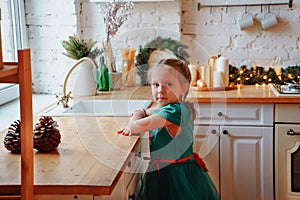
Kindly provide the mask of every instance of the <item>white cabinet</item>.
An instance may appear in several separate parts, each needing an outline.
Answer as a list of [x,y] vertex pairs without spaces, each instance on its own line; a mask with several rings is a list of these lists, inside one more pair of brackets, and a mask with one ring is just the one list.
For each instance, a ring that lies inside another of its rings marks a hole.
[[219,191],[221,200],[251,200],[255,199],[260,200],[273,200],[273,152],[273,104],[207,104],[202,104],[197,104],[198,115],[195,128],[195,139],[194,150],[200,154],[206,162],[211,177]]
[[147,161],[143,160],[143,156],[147,151],[148,153],[148,142],[147,138],[144,137],[140,139],[141,141],[135,151],[126,162],[124,167],[123,172],[119,180],[114,189],[110,195],[95,196],[93,200],[132,200],[136,199],[137,196],[140,189],[141,183],[140,185],[141,177],[144,173],[146,171],[147,165]]
[[256,199],[263,200],[273,200],[273,131],[273,127],[257,127],[221,126],[220,131],[220,169],[221,191],[221,199],[224,200],[228,199],[233,200],[252,200]]
[[219,192],[220,192],[219,185],[219,134],[220,136],[219,127],[217,126],[206,126],[202,125],[204,126],[195,126],[194,135],[194,152],[198,153],[204,160],[209,171],[208,172],[214,183]]

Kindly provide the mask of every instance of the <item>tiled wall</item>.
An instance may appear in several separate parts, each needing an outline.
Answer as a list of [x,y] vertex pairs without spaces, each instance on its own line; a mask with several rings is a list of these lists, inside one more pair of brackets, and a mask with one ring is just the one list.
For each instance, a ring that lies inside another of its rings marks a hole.
[[[271,11],[275,13],[279,20],[279,25],[269,30],[262,30],[258,21],[255,18],[255,26],[245,31],[241,31],[237,25],[237,19],[241,16],[245,9],[244,7],[228,8],[227,13],[225,8],[204,8],[199,11],[197,9],[197,0],[176,0],[172,2],[136,2],[134,8],[133,15],[126,21],[112,41],[117,62],[120,63],[120,47],[132,47],[136,48],[140,45],[144,45],[157,36],[171,37],[175,39],[181,39],[190,45],[191,59],[193,63],[205,64],[210,56],[220,54],[229,58],[231,64],[236,65],[246,64],[250,65],[254,64],[272,66],[287,63],[299,63],[300,57],[300,5],[299,1],[294,0],[294,9],[288,9],[288,6],[277,6],[271,7]],[[65,57],[62,53],[64,50],[61,45],[61,41],[65,39],[70,35],[77,33],[85,37],[89,37],[100,42],[104,40],[105,36],[102,16],[96,3],[91,3],[87,0],[26,0],[25,4],[30,46],[32,51],[33,81],[33,91],[37,93],[61,93],[63,80],[68,70],[75,61]],[[260,18],[261,12],[261,7],[249,7],[248,11],[256,18]],[[225,0],[215,0],[216,3]],[[267,9],[263,7],[263,13]],[[180,34],[181,30],[185,35]]]

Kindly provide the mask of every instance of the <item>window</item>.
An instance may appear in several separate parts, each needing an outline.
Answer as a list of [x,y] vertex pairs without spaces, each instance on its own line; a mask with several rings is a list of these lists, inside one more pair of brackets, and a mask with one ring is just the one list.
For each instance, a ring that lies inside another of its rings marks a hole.
[[27,48],[27,40],[25,27],[25,23],[24,4],[22,0],[0,0],[1,16],[1,27],[3,51],[3,60],[7,62],[13,61],[17,61],[17,49]]
[[[25,23],[24,4],[23,0],[0,0],[1,16],[1,25],[2,45],[3,61],[8,62],[12,62],[17,61],[17,50],[22,49],[27,47],[27,36],[25,27]],[[19,97],[18,89],[18,85],[14,84],[0,84],[0,105],[5,103]]]

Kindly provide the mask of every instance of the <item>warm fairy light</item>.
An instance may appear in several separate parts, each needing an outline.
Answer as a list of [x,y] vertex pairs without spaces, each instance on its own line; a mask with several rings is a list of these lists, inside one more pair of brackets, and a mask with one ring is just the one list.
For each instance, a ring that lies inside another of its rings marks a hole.
[[239,73],[242,74],[243,74],[243,70],[240,70]]
[[264,83],[262,83],[262,86],[265,87],[267,85]]
[[260,85],[257,83],[254,85],[257,87]]
[[268,77],[266,75],[262,78],[266,80]]
[[273,80],[270,78],[267,80],[270,82]]
[[240,81],[242,79],[239,77],[238,76],[237,81]]

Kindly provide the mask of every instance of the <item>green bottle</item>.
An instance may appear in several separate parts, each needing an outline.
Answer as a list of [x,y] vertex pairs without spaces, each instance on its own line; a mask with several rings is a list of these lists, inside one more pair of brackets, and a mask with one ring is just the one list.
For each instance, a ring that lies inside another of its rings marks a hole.
[[108,91],[109,89],[109,74],[108,69],[105,64],[104,56],[100,56],[100,65],[97,69],[95,75],[95,77],[96,87],[98,91]]

